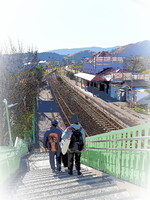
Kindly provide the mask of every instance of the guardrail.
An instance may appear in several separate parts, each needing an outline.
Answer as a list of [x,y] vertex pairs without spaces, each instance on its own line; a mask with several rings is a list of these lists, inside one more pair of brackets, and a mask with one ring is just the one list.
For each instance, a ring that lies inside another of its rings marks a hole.
[[130,182],[144,187],[150,187],[150,124],[146,124],[137,126],[109,132],[110,133],[101,134],[89,137],[86,138],[86,151],[82,152],[81,162],[86,165],[110,174],[116,177]]
[[20,164],[20,160],[22,156],[26,154],[28,151],[28,144],[26,143],[21,139],[17,137],[15,143],[14,147],[7,147],[1,146],[0,149],[0,184],[1,184],[5,181],[13,174],[19,169]]

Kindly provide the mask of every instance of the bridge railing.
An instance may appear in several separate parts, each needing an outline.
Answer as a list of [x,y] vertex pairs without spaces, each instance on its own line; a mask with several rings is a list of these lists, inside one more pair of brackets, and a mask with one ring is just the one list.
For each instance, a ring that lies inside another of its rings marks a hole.
[[36,139],[36,111],[35,113],[36,107],[33,112],[34,114],[32,118],[32,129],[24,132],[24,139],[22,139],[18,137],[16,137],[14,146],[0,146],[0,185],[5,181],[19,169],[21,157],[28,153],[31,146],[29,145],[35,145]]
[[13,174],[19,169],[20,164],[20,160],[23,155],[25,155],[28,151],[28,144],[26,143],[21,139],[17,137],[15,143],[14,147],[2,146],[0,148],[0,184],[1,184],[5,181]]
[[82,152],[81,162],[86,165],[112,175],[116,177],[130,182],[144,187],[150,187],[150,124],[145,124],[137,126],[110,132],[109,133],[101,134],[89,137],[86,138],[86,151]]

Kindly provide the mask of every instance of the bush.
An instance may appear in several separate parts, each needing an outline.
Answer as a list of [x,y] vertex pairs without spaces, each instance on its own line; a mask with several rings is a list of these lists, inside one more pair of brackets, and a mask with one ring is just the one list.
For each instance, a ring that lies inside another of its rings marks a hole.
[[71,72],[67,71],[66,74],[66,76],[72,80],[75,80],[75,77],[73,72]]

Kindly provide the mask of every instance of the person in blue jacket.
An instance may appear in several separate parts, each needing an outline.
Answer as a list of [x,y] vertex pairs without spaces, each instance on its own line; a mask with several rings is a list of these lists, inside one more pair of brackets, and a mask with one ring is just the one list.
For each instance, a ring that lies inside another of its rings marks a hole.
[[[68,127],[66,129],[63,133],[62,136],[62,140],[69,139],[70,139],[70,144],[67,152],[68,156],[68,173],[69,175],[73,175],[73,165],[75,159],[75,165],[77,172],[78,175],[82,175],[81,171],[80,163],[81,151],[85,149],[85,131],[81,125],[79,124],[78,115],[76,114],[72,114],[71,119],[71,125]],[[74,141],[72,135],[73,137],[73,131],[80,131],[82,139],[83,146],[80,150],[78,144]]]
[[[51,125],[50,129],[45,132],[44,137],[43,145],[46,151],[48,150],[49,152],[49,159],[51,168],[53,173],[57,170],[57,172],[60,172],[61,170],[61,153],[60,142],[61,140],[62,132],[61,130],[57,128],[58,122],[55,120],[51,122],[52,126]],[[56,158],[56,163],[57,169],[55,169],[55,156]]]

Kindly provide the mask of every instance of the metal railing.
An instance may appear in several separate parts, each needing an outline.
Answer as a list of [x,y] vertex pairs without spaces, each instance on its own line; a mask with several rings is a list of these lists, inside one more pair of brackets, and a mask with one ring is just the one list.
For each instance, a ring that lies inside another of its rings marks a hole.
[[0,150],[0,184],[1,184],[5,181],[13,174],[19,169],[21,157],[27,153],[28,151],[28,144],[26,143],[21,139],[17,137],[15,143],[14,147],[4,146],[2,147],[1,145]]
[[86,140],[86,151],[82,152],[81,162],[86,165],[110,174],[116,177],[130,182],[144,187],[150,187],[150,124],[145,124],[137,126],[109,132],[110,133],[100,134],[95,136],[87,137]]
[[[20,138],[16,137],[15,143],[14,146],[0,146],[0,185],[2,184],[18,170],[20,166],[20,162],[22,157],[27,154],[29,150],[28,148],[31,142],[34,145],[35,145],[35,139],[36,141],[35,134],[36,125],[35,114],[32,119],[32,129],[28,131],[24,132],[24,140]],[[32,138],[29,137],[31,137],[32,134]],[[29,140],[31,139],[31,141]]]

